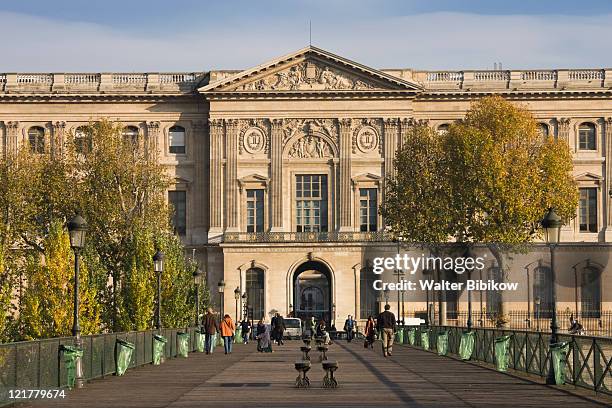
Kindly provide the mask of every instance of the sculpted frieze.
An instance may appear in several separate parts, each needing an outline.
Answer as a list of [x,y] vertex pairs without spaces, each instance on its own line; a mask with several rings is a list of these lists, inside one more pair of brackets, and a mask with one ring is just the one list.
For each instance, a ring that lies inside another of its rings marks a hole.
[[240,154],[246,153],[250,154],[269,153],[268,121],[264,119],[250,119],[248,120],[240,120],[240,126],[239,143],[238,145]]
[[306,135],[316,133],[324,134],[337,143],[338,139],[338,134],[336,121],[333,119],[285,119],[283,122],[283,127],[284,137],[283,141],[285,145],[294,135],[301,133]]
[[364,153],[369,153],[377,151],[378,153],[382,153],[381,126],[381,119],[365,118],[355,123],[357,123],[353,130],[352,145],[352,153],[355,154],[359,152]]
[[331,147],[325,139],[319,136],[309,135],[301,137],[295,141],[289,151],[288,156],[292,158],[329,158],[333,157],[333,151]]

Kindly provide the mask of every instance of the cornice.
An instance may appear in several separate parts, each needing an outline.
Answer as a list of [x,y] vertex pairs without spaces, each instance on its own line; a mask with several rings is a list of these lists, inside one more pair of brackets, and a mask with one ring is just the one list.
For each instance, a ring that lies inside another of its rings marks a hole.
[[612,97],[612,87],[611,89],[595,90],[596,89],[572,90],[491,90],[467,91],[435,91],[427,90],[417,95],[415,101],[424,100],[470,100],[487,96],[500,95],[507,99],[600,99]]
[[135,101],[142,102],[165,102],[175,100],[187,100],[202,101],[198,94],[194,93],[173,93],[163,94],[159,93],[135,94],[106,94],[102,93],[88,94],[67,93],[59,94],[47,94],[39,93],[35,94],[15,93],[0,93],[0,103],[37,103],[41,102],[58,103],[93,102],[105,102],[112,103],[131,102]]

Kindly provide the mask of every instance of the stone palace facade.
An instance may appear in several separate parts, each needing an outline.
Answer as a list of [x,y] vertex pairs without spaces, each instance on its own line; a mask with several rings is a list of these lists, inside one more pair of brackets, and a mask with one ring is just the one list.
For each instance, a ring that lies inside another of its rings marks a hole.
[[[206,267],[208,285],[218,303],[217,282],[225,280],[224,310],[239,317],[247,310],[256,320],[273,310],[302,317],[314,315],[333,321],[351,314],[361,320],[380,309],[383,298],[371,288],[370,259],[377,254],[392,255],[399,249],[383,235],[384,221],[378,214],[387,176],[393,174],[393,157],[406,131],[416,123],[425,123],[443,133],[450,122],[462,118],[473,100],[486,95],[497,94],[528,107],[540,123],[540,131],[568,141],[575,158],[575,177],[580,188],[580,206],[575,219],[563,229],[564,241],[586,246],[582,262],[557,273],[573,277],[582,283],[558,297],[572,309],[605,309],[603,295],[612,283],[606,269],[612,233],[612,69],[569,69],[465,71],[421,71],[410,69],[374,69],[311,46],[248,70],[178,73],[0,73],[0,151],[7,153],[26,143],[42,153],[53,135],[61,139],[93,119],[105,117],[124,123],[126,134],[141,138],[158,147],[160,158],[175,182],[167,197],[176,209],[174,224],[187,248],[195,248],[200,262]],[[514,300],[514,307],[525,311],[539,294],[546,298],[548,252],[516,256],[511,274],[504,279],[527,275],[531,283],[523,285],[521,302]],[[403,294],[403,310],[421,313],[434,298],[428,293]],[[447,298],[446,314],[465,310],[465,292]],[[495,310],[502,296],[480,292],[480,307]],[[484,273],[496,278],[496,264],[492,257]],[[396,313],[401,314],[393,293],[388,299]],[[235,299],[235,287],[248,298]]]

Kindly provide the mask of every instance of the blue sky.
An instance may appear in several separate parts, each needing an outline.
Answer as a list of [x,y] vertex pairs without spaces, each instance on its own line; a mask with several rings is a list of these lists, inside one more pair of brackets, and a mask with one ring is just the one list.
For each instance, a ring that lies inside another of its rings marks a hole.
[[563,68],[612,66],[612,0],[575,1],[523,0],[505,1],[483,0],[378,0],[245,1],[163,0],[107,0],[96,2],[69,0],[6,0],[0,3],[0,36],[2,43],[0,71],[198,71],[212,69],[245,69],[308,45],[308,21],[312,20],[312,44],[376,68],[461,69],[491,69],[494,62],[502,62],[505,68]]

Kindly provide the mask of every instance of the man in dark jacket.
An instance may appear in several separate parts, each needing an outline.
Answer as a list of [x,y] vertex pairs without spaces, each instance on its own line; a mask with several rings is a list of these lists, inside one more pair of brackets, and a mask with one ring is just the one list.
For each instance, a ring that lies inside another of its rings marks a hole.
[[273,335],[273,339],[277,342],[278,346],[283,344],[283,334],[286,329],[283,317],[277,312],[275,316],[272,320],[271,327]]
[[394,339],[394,335],[396,330],[396,320],[394,314],[389,310],[391,306],[387,304],[384,308],[385,310],[379,314],[377,319],[378,329],[382,336],[382,341],[383,355],[386,357],[392,355],[392,347]]
[[347,342],[351,342],[354,337],[354,333],[356,324],[355,320],[353,319],[351,315],[349,315],[345,322],[344,326],[344,330],[346,333],[347,338]]
[[203,318],[202,324],[205,332],[205,348],[206,354],[210,354],[211,347],[214,335],[219,331],[219,327],[217,323],[217,318],[213,313],[212,308],[208,308],[206,314]]

